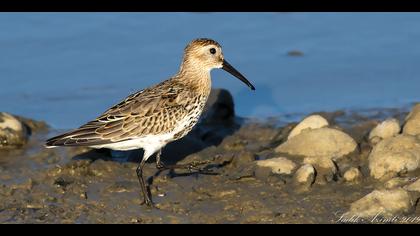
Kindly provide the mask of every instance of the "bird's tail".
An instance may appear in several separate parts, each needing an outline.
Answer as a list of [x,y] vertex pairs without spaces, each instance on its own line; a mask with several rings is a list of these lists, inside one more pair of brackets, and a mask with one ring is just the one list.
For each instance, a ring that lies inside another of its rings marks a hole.
[[80,128],[60,135],[49,139],[46,141],[45,146],[47,148],[52,148],[62,146],[90,146],[101,145],[110,143],[110,140],[106,139],[103,139],[95,133],[95,128]]

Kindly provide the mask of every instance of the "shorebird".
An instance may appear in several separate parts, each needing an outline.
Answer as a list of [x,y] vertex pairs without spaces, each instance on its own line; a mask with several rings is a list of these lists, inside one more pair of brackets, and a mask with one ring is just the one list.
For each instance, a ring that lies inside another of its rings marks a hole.
[[[46,141],[46,147],[70,146],[84,146],[94,148],[105,148],[124,151],[138,149],[143,149],[144,153],[136,170],[137,175],[143,196],[143,204],[154,206],[143,176],[143,168],[149,157],[156,153],[156,168],[161,169],[167,168],[161,161],[161,151],[168,143],[180,139],[190,132],[199,119],[211,90],[211,79],[210,70],[220,68],[228,72],[243,82],[254,91],[254,86],[239,72],[225,60],[220,44],[212,39],[202,38],[191,41],[185,48],[182,62],[178,74],[158,84],[132,94],[122,101],[109,109],[97,118],[74,130],[52,138]],[[182,167],[176,165],[172,168]]]

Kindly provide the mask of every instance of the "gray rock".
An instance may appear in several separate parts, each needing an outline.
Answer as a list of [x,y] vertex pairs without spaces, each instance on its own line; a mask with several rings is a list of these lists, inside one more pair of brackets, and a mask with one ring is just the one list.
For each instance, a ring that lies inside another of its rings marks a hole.
[[395,177],[397,178],[393,178],[384,183],[384,187],[387,189],[394,189],[400,187],[401,187],[410,183],[410,178],[408,177]]
[[189,134],[187,135],[200,140],[207,144],[213,145],[217,145],[221,143],[225,137],[232,134],[240,127],[237,123],[235,118],[235,114],[234,103],[233,98],[229,91],[222,89],[212,89],[202,115],[199,122]]
[[362,176],[362,175],[359,169],[354,167],[353,167],[351,168],[350,168],[345,172],[343,176],[346,182],[359,182],[361,180]]
[[27,130],[24,124],[12,115],[1,111],[0,116],[0,149],[11,148],[16,148],[20,147],[26,143],[29,135]]
[[241,167],[250,163],[256,160],[256,155],[250,152],[244,151],[242,151],[233,157],[232,161],[232,165],[237,168],[237,167]]
[[308,157],[313,157],[322,156],[331,158],[338,159],[344,156],[353,152],[357,149],[357,143],[350,136],[343,132],[335,129],[325,127],[318,129],[311,130],[302,133],[290,139],[276,148],[275,151],[279,153],[286,153],[290,155],[294,155]]
[[333,161],[330,158],[326,157],[318,156],[320,157],[308,157],[304,159],[303,163],[306,164],[310,164],[316,166],[320,167],[318,168],[328,169],[332,172],[336,173],[337,170],[335,165]]
[[314,183],[315,179],[315,175],[316,173],[314,167],[310,164],[306,164],[302,166],[296,171],[296,172],[294,176],[295,180],[296,183],[306,185],[310,185]]
[[233,98],[231,94],[228,90],[222,89],[212,89],[205,107],[203,113],[203,123],[208,124],[216,124],[233,122],[235,117],[234,103]]
[[294,162],[283,157],[276,157],[278,158],[273,158],[265,160],[261,160],[257,161],[256,160],[257,166],[262,167],[270,168],[272,173],[275,174],[283,174],[288,175],[292,174],[296,167],[296,165]]
[[412,192],[420,192],[420,179],[419,179],[413,183],[410,184],[404,187],[405,190]]
[[328,157],[324,157],[320,156],[318,157],[308,157],[304,159],[303,163],[306,164],[311,164],[315,169],[317,173],[317,177],[316,179],[317,183],[322,184],[324,184],[332,181],[336,179],[337,169],[336,164]]
[[329,124],[327,120],[321,116],[319,115],[311,115],[302,120],[297,126],[293,128],[288,137],[288,139],[289,139],[305,131],[313,129],[316,129],[328,126]]
[[272,174],[272,169],[269,167],[259,167],[257,166],[254,171],[254,175],[257,179],[264,180],[264,181],[268,179]]
[[395,136],[398,135],[401,129],[399,122],[397,119],[387,119],[379,124],[370,132],[369,136],[369,140],[374,142],[373,143],[375,144],[382,139],[390,138]]
[[407,172],[415,170],[419,167],[420,159],[420,141],[416,137],[408,135],[400,135],[395,137],[394,137],[383,140],[376,145],[373,149],[369,156],[369,167],[371,176],[377,179],[382,179],[386,178],[393,177],[399,174],[403,174]]
[[345,214],[348,215],[356,215],[362,218],[371,218],[377,216],[388,217],[392,217],[399,214],[407,213],[413,209],[414,204],[409,194],[406,190],[399,188],[395,189],[389,190],[376,190],[367,195],[361,199],[351,204],[350,211]]
[[28,128],[30,132],[28,133],[31,133],[43,131],[47,131],[49,127],[47,123],[45,121],[41,121],[35,120],[28,118],[16,115],[13,116],[18,119],[21,123],[25,124],[26,128]]
[[405,134],[412,135],[416,135],[420,134],[420,103],[418,104],[416,104],[406,118],[404,127],[403,128],[403,133]]

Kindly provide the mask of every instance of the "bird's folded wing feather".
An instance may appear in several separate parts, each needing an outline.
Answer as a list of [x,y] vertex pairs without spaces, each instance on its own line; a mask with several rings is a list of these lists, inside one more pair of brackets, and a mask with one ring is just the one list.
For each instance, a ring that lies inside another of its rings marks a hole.
[[142,137],[147,135],[170,132],[176,124],[176,122],[187,116],[188,112],[186,101],[190,93],[185,92],[182,87],[172,86],[166,86],[162,86],[154,89],[148,89],[140,91],[129,96],[123,101],[109,109],[96,119],[72,131],[48,140],[46,146],[92,146],[118,142],[132,139],[138,137]]

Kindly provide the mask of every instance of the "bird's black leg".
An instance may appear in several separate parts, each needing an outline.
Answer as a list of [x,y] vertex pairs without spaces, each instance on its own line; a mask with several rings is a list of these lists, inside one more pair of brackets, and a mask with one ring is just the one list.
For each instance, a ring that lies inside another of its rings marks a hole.
[[145,182],[143,178],[143,168],[146,162],[146,159],[142,159],[142,160],[139,164],[136,170],[137,175],[141,188],[143,195],[144,200],[142,204],[145,204],[149,206],[153,206],[153,203],[151,199],[147,188],[145,184]]
[[167,169],[163,162],[161,160],[161,155],[162,149],[161,149],[157,152],[156,157],[156,168],[159,170]]

